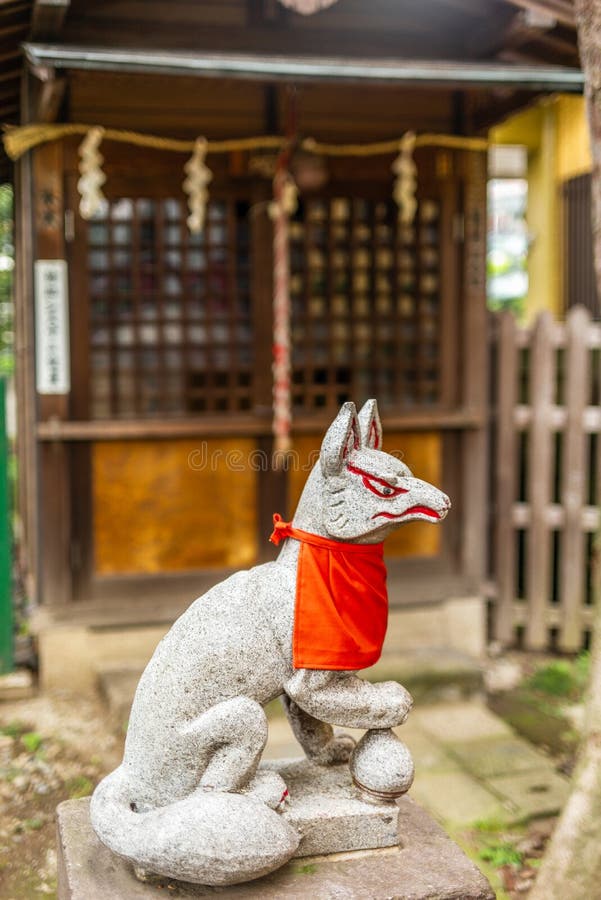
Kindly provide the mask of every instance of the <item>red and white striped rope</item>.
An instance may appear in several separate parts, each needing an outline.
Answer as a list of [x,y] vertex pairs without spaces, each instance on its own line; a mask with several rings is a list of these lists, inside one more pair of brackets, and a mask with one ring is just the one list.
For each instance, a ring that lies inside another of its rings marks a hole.
[[289,289],[289,205],[286,201],[286,190],[289,186],[290,175],[283,166],[277,169],[274,179],[274,201],[271,207],[273,223],[273,281],[274,285],[273,308],[273,361],[272,365],[273,385],[273,406],[274,462],[276,466],[282,463],[282,458],[291,448],[291,423],[292,419],[291,384],[291,309]]

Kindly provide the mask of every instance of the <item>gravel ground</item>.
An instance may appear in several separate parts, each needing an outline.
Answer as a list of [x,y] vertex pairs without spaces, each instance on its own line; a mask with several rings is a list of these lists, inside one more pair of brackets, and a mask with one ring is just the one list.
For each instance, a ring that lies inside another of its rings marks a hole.
[[64,800],[89,794],[101,777],[117,765],[122,754],[122,736],[115,734],[102,701],[60,692],[15,702],[0,703],[0,899],[5,900],[26,900],[56,896],[56,860],[54,815],[57,804]]

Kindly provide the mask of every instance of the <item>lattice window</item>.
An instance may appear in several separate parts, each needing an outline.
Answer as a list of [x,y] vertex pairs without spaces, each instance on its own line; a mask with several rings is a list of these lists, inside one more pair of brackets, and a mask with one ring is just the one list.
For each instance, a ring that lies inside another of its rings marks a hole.
[[304,199],[291,226],[291,292],[293,315],[293,374],[294,406],[306,410],[323,407],[334,409],[347,398],[361,402],[369,396],[377,397],[381,405],[390,409],[437,403],[440,395],[440,208],[438,200],[421,200],[414,226],[400,226],[394,202],[339,197],[330,199]]
[[120,198],[111,202],[104,214],[88,224],[88,272],[90,299],[91,415],[96,418],[243,411],[252,407],[252,347],[248,204],[231,200],[211,200],[205,229],[202,235],[190,235],[186,225],[187,210],[183,199]]

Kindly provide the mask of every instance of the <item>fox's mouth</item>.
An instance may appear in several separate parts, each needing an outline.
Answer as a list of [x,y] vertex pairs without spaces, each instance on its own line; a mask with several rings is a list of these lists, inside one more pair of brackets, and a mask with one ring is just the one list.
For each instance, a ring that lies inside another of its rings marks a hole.
[[379,517],[383,517],[389,519],[398,519],[406,517],[410,515],[415,515],[420,514],[434,520],[441,520],[441,514],[428,507],[418,505],[410,508],[400,514],[395,514],[388,512],[379,512],[373,515],[372,519]]

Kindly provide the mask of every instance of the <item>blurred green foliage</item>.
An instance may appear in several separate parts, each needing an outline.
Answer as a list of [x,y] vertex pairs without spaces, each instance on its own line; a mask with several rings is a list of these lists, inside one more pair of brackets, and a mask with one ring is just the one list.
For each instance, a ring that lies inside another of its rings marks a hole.
[[590,654],[585,650],[573,660],[562,659],[551,662],[538,668],[530,677],[527,682],[527,686],[533,690],[554,697],[559,697],[574,700],[580,700],[587,685],[590,668]]
[[14,250],[13,237],[13,190],[11,185],[4,184],[0,186],[0,376],[11,376],[14,369],[14,357],[13,346],[14,340],[13,285]]
[[485,861],[490,862],[493,867],[497,868],[507,865],[521,865],[523,858],[523,854],[512,844],[507,841],[502,843],[489,845],[479,851],[479,858]]

